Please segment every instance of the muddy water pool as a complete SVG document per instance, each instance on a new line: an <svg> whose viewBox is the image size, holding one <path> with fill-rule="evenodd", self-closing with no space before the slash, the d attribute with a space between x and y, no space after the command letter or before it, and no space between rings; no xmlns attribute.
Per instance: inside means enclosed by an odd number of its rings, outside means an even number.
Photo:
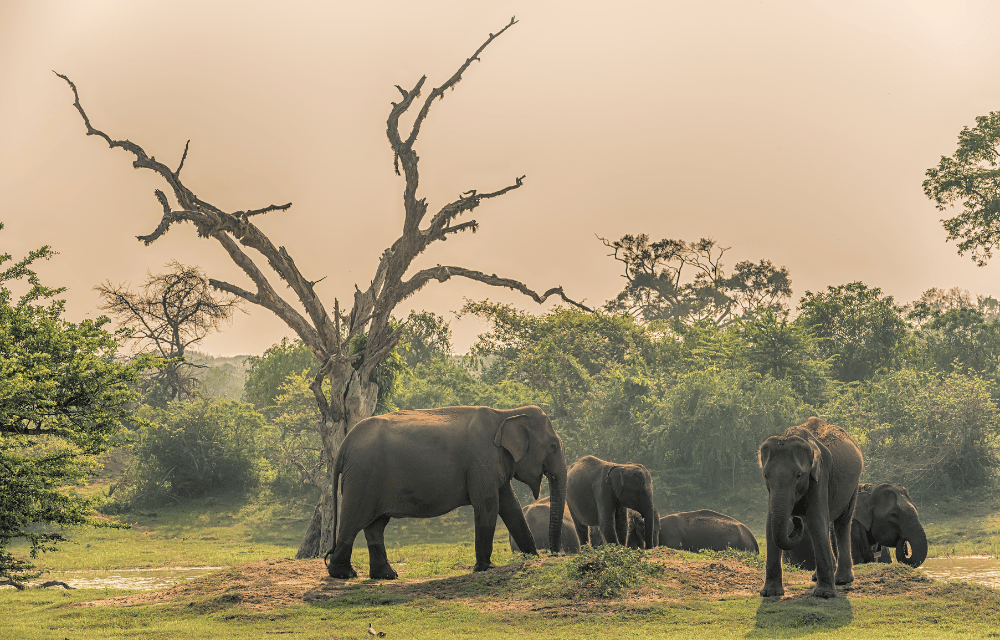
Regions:
<svg viewBox="0 0 1000 640"><path fill-rule="evenodd" d="M982 584L996 588L1000 588L1000 559L986 556L960 556L954 557L927 558L920 568L927 576L939 580L954 580L954 579Z"/></svg>
<svg viewBox="0 0 1000 640"><path fill-rule="evenodd" d="M51 580L59 580L75 588L86 589L105 589L156 590L168 588L190 579L205 576L224 567L172 567L169 568L121 569L97 571L85 571L49 572L30 584L38 584Z"/></svg>

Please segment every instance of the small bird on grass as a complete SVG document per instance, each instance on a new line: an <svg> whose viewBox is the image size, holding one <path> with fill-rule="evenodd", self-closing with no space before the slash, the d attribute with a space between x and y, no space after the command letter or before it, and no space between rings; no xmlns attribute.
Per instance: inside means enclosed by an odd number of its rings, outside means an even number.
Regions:
<svg viewBox="0 0 1000 640"><path fill-rule="evenodd" d="M376 632L373 627L370 622L368 632L371 636L376 637L383 638L387 636L386 632Z"/></svg>

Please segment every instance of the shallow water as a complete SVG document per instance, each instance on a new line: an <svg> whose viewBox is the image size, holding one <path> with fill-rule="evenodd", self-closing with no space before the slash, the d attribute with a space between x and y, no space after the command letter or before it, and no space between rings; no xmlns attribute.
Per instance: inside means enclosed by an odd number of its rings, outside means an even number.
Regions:
<svg viewBox="0 0 1000 640"><path fill-rule="evenodd" d="M1000 559L983 556L960 556L958 557L949 557L927 558L920 568L927 576L939 580L959 580L981 584L1000 589Z"/></svg>
<svg viewBox="0 0 1000 640"><path fill-rule="evenodd" d="M156 590L168 588L190 579L205 576L224 567L171 567L167 568L124 569L97 571L85 571L49 572L30 584L39 584L52 580L59 580L75 588L90 589L105 589Z"/></svg>

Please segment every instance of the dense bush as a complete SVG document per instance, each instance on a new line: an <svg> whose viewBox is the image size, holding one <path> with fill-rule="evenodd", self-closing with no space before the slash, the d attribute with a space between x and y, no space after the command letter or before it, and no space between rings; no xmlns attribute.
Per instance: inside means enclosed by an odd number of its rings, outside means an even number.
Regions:
<svg viewBox="0 0 1000 640"><path fill-rule="evenodd" d="M662 459L665 466L690 467L702 476L703 481L716 488L726 487L735 488L740 480L758 472L757 452L761 442L768 437L803 421L811 411L798 397L787 382L746 370L724 370L709 368L686 374L679 379L676 385L666 391L661 404L651 417L648 438L653 449Z"/></svg>
<svg viewBox="0 0 1000 640"><path fill-rule="evenodd" d="M274 439L274 431L251 405L232 401L218 402L201 400L191 403L171 403L164 409L142 407L139 413L153 424L137 431L132 462L112 496L118 506L134 506L145 503L154 503L168 498L195 497L217 490L239 490L269 482L273 476L272 466L265 455Z"/></svg>
<svg viewBox="0 0 1000 640"><path fill-rule="evenodd" d="M945 374L905 369L879 375L868 381L847 387L837 399L828 406L829 421L848 429L856 438L864 451L866 464L865 478L870 482L894 481L931 494L980 487L989 482L998 465L997 447L1000 436L1000 420L992 397L995 392L993 384L976 376L954 372Z"/></svg>

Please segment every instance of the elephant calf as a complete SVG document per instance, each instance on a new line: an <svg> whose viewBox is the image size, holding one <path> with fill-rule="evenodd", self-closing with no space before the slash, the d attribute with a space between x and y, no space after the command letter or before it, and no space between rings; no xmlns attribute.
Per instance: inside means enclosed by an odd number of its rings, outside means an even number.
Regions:
<svg viewBox="0 0 1000 640"><path fill-rule="evenodd" d="M550 498L546 497L527 505L523 509L524 516L533 537L537 549L550 549L548 534L548 528L550 517ZM563 517L561 547L566 553L580 553L581 546L575 525L570 515L567 511ZM512 552L521 552L513 535L509 535L509 540Z"/></svg>
<svg viewBox="0 0 1000 640"><path fill-rule="evenodd" d="M737 550L759 553L758 543L749 528L737 519L711 510L704 510L681 512L661 517L659 535L660 545L676 549L691 551L707 550L724 551L729 548Z"/></svg>
<svg viewBox="0 0 1000 640"><path fill-rule="evenodd" d="M645 541L646 537L645 533L646 527L645 519L636 510L628 509L628 530L626 546L633 549L642 548L647 548ZM657 528L654 533L653 547L659 546L659 529ZM654 506L653 515L653 519L658 522L661 521L658 511Z"/></svg>
<svg viewBox="0 0 1000 640"><path fill-rule="evenodd" d="M645 544L648 549L654 546L655 532L658 527L658 520L654 518L652 476L644 465L631 463L619 464L604 461L593 456L584 456L572 464L567 471L567 504L582 544L589 540L589 528L596 525L600 528L604 542L624 545L627 541L628 526L627 509L633 509L639 512L645 520L655 524L645 531Z"/></svg>

